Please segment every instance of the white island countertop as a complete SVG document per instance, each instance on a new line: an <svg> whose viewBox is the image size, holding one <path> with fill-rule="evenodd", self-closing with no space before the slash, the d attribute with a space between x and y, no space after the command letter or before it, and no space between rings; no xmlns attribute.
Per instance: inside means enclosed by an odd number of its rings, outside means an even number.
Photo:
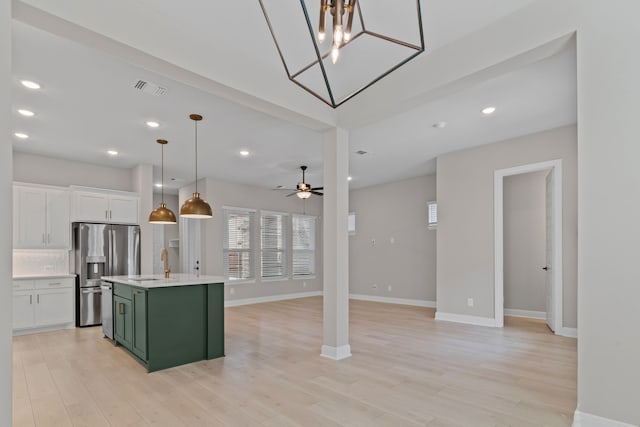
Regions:
<svg viewBox="0 0 640 427"><path fill-rule="evenodd" d="M150 289L154 288L183 286L209 284L216 283L224 283L224 276L218 276L196 275L190 274L172 273L168 279L161 274L145 275L119 276L104 276L100 278L105 281L133 286Z"/></svg>

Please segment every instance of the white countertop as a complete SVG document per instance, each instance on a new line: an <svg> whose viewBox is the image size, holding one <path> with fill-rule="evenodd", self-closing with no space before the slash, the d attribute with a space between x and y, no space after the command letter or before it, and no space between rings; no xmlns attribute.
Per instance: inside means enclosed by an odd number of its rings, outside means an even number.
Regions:
<svg viewBox="0 0 640 427"><path fill-rule="evenodd" d="M151 289L149 288L170 287L207 284L216 283L224 283L224 276L212 276L172 273L167 280L162 274L148 275L120 276L104 276L100 278L106 281L144 288Z"/></svg>
<svg viewBox="0 0 640 427"><path fill-rule="evenodd" d="M60 278L74 278L77 276L74 274L33 274L31 275L14 275L13 278L15 280L41 279Z"/></svg>

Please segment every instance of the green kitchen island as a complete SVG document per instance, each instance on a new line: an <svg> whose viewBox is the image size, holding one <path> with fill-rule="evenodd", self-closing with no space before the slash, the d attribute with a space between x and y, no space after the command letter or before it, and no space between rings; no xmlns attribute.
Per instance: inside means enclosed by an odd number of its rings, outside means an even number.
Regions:
<svg viewBox="0 0 640 427"><path fill-rule="evenodd" d="M151 372L201 360L224 357L224 279L219 276L199 276L183 274L174 274L168 279L161 275L127 276L104 276L101 280L113 283L113 302L114 340L128 351Z"/></svg>

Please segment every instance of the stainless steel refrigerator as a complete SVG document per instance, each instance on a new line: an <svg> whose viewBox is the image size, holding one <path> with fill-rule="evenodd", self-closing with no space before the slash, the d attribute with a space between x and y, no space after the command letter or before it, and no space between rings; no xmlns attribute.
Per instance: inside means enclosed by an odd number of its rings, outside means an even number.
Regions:
<svg viewBox="0 0 640 427"><path fill-rule="evenodd" d="M73 223L73 240L75 271L77 275L76 314L76 326L83 326L101 325L102 321L102 297L101 276L132 275L140 274L140 230L139 226L87 223ZM113 308L111 304L103 309L110 312Z"/></svg>

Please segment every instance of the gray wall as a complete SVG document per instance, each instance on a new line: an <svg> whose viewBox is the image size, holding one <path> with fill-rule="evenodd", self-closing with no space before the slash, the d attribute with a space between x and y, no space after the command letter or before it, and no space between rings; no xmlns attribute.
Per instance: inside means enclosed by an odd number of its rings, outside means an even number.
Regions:
<svg viewBox="0 0 640 427"><path fill-rule="evenodd" d="M356 190L350 192L349 210L356 213L356 234L350 237L349 247L350 265L350 293L377 296L432 301L436 300L436 230L428 230L427 202L436 199L436 178L434 174ZM388 291L388 286L392 286L392 290ZM373 284L378 285L375 290Z"/></svg>
<svg viewBox="0 0 640 427"><path fill-rule="evenodd" d="M548 171L537 172L508 176L504 180L504 309L510 309L546 312L546 290L545 273L542 269L546 261L546 227L546 214L545 179Z"/></svg>
<svg viewBox="0 0 640 427"><path fill-rule="evenodd" d="M202 225L202 252L201 267L203 274L223 275L223 206L253 209L257 210L255 223L256 249L258 249L259 215L261 210L303 214L303 208L306 203L306 214L318 216L316 235L316 277L304 280L292 279L263 281L257 277L254 283L244 283L225 286L225 299L230 300L262 297L300 292L322 291L322 201L320 197L313 196L305 202L294 196L285 198L286 192L206 178L198 181L198 189L201 193L201 197L208 201L212 207L214 215L212 219L200 220ZM192 195L193 184L179 190L179 205ZM291 259L291 234L289 232L288 259ZM256 263L256 275L259 276L259 264ZM231 288L235 293L231 296Z"/></svg>
<svg viewBox="0 0 640 427"><path fill-rule="evenodd" d="M576 327L577 297L577 162L576 126L568 126L519 138L443 155L438 158L437 186L439 217L437 236L437 308L440 312L490 318L494 317L494 215L493 208L494 170L557 159L563 159L563 255L564 271L563 318L565 327ZM467 307L467 298L474 298L474 307Z"/></svg>
<svg viewBox="0 0 640 427"><path fill-rule="evenodd" d="M77 185L125 191L134 191L131 169L126 169L103 166L87 163L48 157L18 152L14 152L13 159L14 170L13 175L14 181L61 186Z"/></svg>

